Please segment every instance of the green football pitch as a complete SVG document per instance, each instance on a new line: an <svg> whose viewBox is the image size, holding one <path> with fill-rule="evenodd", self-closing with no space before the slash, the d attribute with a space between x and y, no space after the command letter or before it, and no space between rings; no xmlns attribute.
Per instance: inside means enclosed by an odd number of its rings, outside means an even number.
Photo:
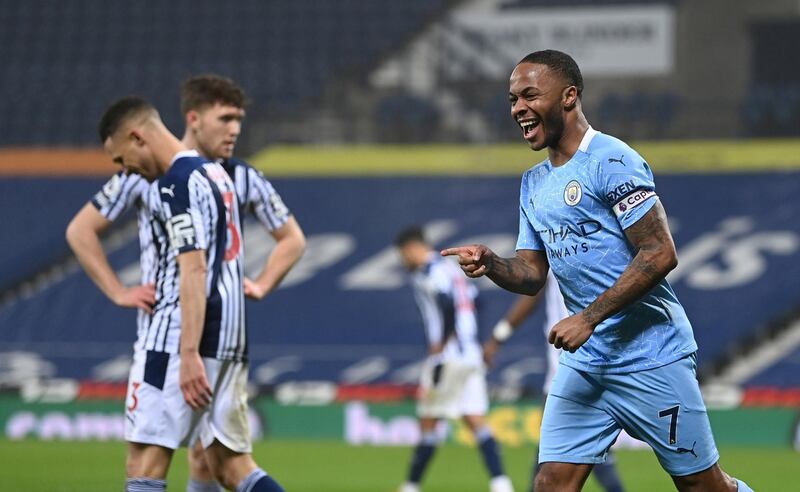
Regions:
<svg viewBox="0 0 800 492"><path fill-rule="evenodd" d="M254 454L259 464L280 480L288 492L391 492L401 483L410 456L411 448L351 447L339 442L262 441L255 445ZM118 442L50 442L1 440L0 448L0 491L82 491L118 491L123 489L125 446ZM721 464L725 469L745 480L757 491L777 491L800 490L795 480L800 466L800 456L792 450L723 448ZM438 451L424 483L425 492L488 491L487 478L476 450L448 444ZM648 451L619 451L618 458L620 471L627 490L653 492L674 490L668 477L659 467L652 453ZM525 490L533 447L521 448L507 448L503 450L507 470L518 492ZM168 480L169 490L178 491L185 490L187 471L185 451L179 451L175 456ZM584 491L600 491L590 478Z"/></svg>

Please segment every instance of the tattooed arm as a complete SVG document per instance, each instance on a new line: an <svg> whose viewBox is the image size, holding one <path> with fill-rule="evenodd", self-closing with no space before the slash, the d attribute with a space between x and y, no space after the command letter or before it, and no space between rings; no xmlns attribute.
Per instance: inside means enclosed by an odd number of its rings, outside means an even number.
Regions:
<svg viewBox="0 0 800 492"><path fill-rule="evenodd" d="M627 238L637 251L636 255L612 287L602 294L582 312L588 323L595 326L640 298L666 277L669 272L677 266L677 253L669 230L665 211L659 200L639 221L625 231Z"/></svg>
<svg viewBox="0 0 800 492"><path fill-rule="evenodd" d="M662 280L673 269L677 266L677 253L667 224L666 213L658 200L653 207L640 219L625 231L628 240L637 251L636 255L614 284L581 312L559 322L550 332L549 341L557 348L562 348L574 352L590 337L595 327L603 321L638 300Z"/></svg>
<svg viewBox="0 0 800 492"><path fill-rule="evenodd" d="M519 294L534 295L540 290L545 283L549 266L544 251L536 250L519 250L516 256L511 258L501 258L485 245L470 245L446 249L440 253L444 256L457 256L462 269L468 277L477 278L485 275L502 288Z"/></svg>

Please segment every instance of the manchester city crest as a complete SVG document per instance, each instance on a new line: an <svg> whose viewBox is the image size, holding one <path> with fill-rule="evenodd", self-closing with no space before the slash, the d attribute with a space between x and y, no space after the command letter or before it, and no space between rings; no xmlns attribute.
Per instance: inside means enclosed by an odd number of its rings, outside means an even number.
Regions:
<svg viewBox="0 0 800 492"><path fill-rule="evenodd" d="M571 206L575 206L580 202L582 195L582 189L580 183L575 180L571 180L567 185L564 191L564 200L567 205Z"/></svg>

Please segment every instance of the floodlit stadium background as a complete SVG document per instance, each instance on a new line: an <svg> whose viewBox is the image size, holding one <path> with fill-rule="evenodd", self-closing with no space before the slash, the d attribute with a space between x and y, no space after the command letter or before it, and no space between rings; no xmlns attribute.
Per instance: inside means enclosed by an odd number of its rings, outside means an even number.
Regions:
<svg viewBox="0 0 800 492"><path fill-rule="evenodd" d="M67 222L115 169L100 151L94 127L106 104L118 97L135 93L151 98L174 133L183 134L178 91L184 77L212 71L238 80L252 99L237 153L269 176L309 237L307 253L276 294L249 306L254 423L259 435L280 448L325 441L343 446L408 445L416 439L411 400L424 348L420 319L390 243L399 227L420 222L438 246L480 241L511 255L516 236L519 175L544 157L530 153L509 113L506 82L515 62L530 51L553 47L573 54L585 78L584 111L594 128L629 141L652 165L679 252L680 266L669 277L690 317L699 346L699 372L719 445L753 464L751 486L785 471L757 464L762 452L787 452L797 447L800 410L800 67L800 6L796 1L454 0L318 0L119 2L92 0L0 0L0 206L4 236L0 249L0 453L11 453L25 441L36 457L38 441L120 440L125 382L135 331L134 312L114 307L79 269L63 238ZM539 314L506 346L489 377L495 409L491 419L509 452L531 457L537 437L545 349ZM136 283L138 250L134 215L109 233L105 245L112 263L124 280ZM484 281L481 305L484 336L514 299ZM272 243L254 222L245 227L247 264L259 268ZM346 486L344 490L388 490L402 478L406 454L401 452L381 486ZM322 490L298 477L291 490ZM464 445L463 432L454 427L451 442ZM523 485L527 469L521 463L514 481ZM22 482L30 490L51 490L34 481ZM446 470L432 480L447 484Z"/></svg>

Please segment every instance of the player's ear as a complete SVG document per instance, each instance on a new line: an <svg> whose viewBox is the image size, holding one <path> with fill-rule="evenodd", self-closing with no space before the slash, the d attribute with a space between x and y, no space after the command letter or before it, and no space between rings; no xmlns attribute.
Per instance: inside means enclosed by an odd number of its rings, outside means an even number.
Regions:
<svg viewBox="0 0 800 492"><path fill-rule="evenodd" d="M187 128L194 128L198 123L200 119L200 115L198 111L194 110L188 110L185 116L185 121Z"/></svg>
<svg viewBox="0 0 800 492"><path fill-rule="evenodd" d="M562 95L562 103L565 110L570 111L574 109L577 103L578 98L577 89L575 86L568 86L563 90Z"/></svg>
<svg viewBox="0 0 800 492"><path fill-rule="evenodd" d="M138 146L144 146L145 142L140 131L137 129L130 129L128 136L129 140L133 141L134 144Z"/></svg>

